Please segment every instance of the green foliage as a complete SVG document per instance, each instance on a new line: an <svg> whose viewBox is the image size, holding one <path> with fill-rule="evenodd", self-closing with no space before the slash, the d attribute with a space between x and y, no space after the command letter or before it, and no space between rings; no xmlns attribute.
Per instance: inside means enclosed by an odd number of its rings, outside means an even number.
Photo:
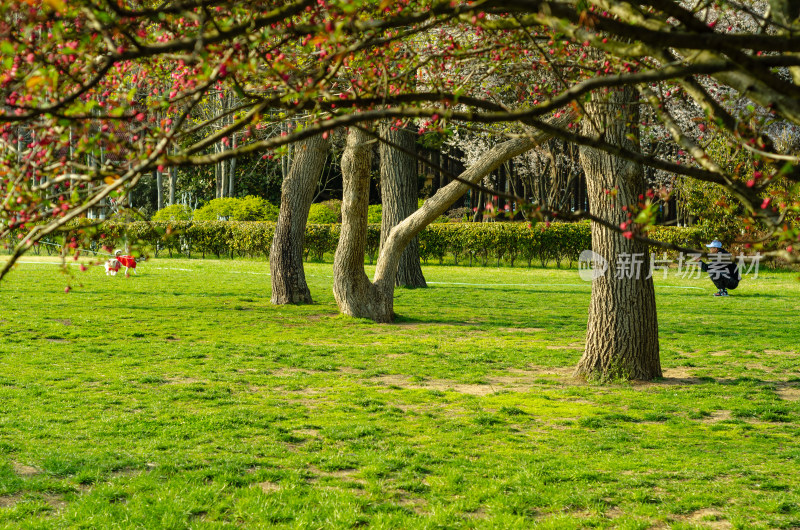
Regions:
<svg viewBox="0 0 800 530"><path fill-rule="evenodd" d="M173 204L158 211L153 215L151 220L155 222L192 220L193 212L191 208L182 204Z"/></svg>
<svg viewBox="0 0 800 530"><path fill-rule="evenodd" d="M720 239L727 248L740 236L745 228L743 217L746 212L735 197L721 186L716 184L683 177L678 179L677 189L684 202L687 213L695 217L695 223L712 235L712 239ZM722 135L715 135L705 147L706 152L728 173L734 175L742 182L746 182L754 177L756 162L751 152L732 145Z"/></svg>
<svg viewBox="0 0 800 530"><path fill-rule="evenodd" d="M330 200L320 203L316 203L311 205L308 218L308 223L319 224L328 224L339 223L341 220L341 201L337 200Z"/></svg>
<svg viewBox="0 0 800 530"><path fill-rule="evenodd" d="M221 219L229 219L233 216L233 211L238 201L234 198L219 198L209 201L206 205L194 211L194 219L200 221L216 221Z"/></svg>
<svg viewBox="0 0 800 530"><path fill-rule="evenodd" d="M231 219L237 221L267 221L274 222L278 220L279 208L264 199L254 196L246 196L246 197L238 199L233 208Z"/></svg>
<svg viewBox="0 0 800 530"><path fill-rule="evenodd" d="M497 265L504 260L513 266L519 257L525 258L529 267L534 259L538 259L543 266L554 260L559 266L562 261L574 262L582 250L591 248L591 235L588 223L551 223L548 227L543 224L530 227L525 223L451 223L429 225L420 235L420 256L425 260L436 258L441 263L447 253L452 254L456 264L465 253L471 266L474 260L485 266L492 257Z"/></svg>
<svg viewBox="0 0 800 530"><path fill-rule="evenodd" d="M279 209L278 207L261 198L253 196L248 196L243 198L219 198L211 201L194 212L194 219L200 221L232 220L237 221L277 221Z"/></svg>
<svg viewBox="0 0 800 530"><path fill-rule="evenodd" d="M382 205L378 204L376 205L370 205L368 208L368 223L372 224L376 224L380 225L382 222Z"/></svg>
<svg viewBox="0 0 800 530"><path fill-rule="evenodd" d="M306 228L304 254L307 260L310 257L317 261L323 261L325 253L334 252L338 243L339 231L339 225L333 224L307 224Z"/></svg>
<svg viewBox="0 0 800 530"><path fill-rule="evenodd" d="M466 257L470 266L476 263L485 266L491 263L498 266L504 263L514 266L520 258L530 267L535 260L543 267L554 261L559 268L563 262L571 267L583 250L592 248L589 222L571 223L554 222L530 227L525 223L446 223L429 225L418 235L420 258L426 262L433 260L441 264L449 255L457 265ZM274 223L241 221L195 221L185 221L120 223L107 221L96 230L86 232L82 237L84 248L98 249L103 245L114 248L123 246L144 247L157 255L165 249L169 254L231 256L268 257L274 231ZM340 225L328 223L308 223L306 228L304 258L319 261L335 251L339 240ZM706 227L682 228L678 227L652 226L647 235L652 239L699 250L714 236ZM369 224L367 228L366 253L369 264L373 263L378 253L380 241L380 224ZM81 224L73 224L73 230L78 230Z"/></svg>

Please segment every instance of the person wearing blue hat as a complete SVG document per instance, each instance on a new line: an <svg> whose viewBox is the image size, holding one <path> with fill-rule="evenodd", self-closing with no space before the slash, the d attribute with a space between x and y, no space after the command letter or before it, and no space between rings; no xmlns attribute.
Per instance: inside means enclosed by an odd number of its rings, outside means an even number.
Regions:
<svg viewBox="0 0 800 530"><path fill-rule="evenodd" d="M734 290L738 285L740 278L740 273L729 252L723 248L722 242L716 239L706 246L708 249L710 263L701 262L701 270L708 273L711 280L718 289L714 296L729 296L728 289Z"/></svg>

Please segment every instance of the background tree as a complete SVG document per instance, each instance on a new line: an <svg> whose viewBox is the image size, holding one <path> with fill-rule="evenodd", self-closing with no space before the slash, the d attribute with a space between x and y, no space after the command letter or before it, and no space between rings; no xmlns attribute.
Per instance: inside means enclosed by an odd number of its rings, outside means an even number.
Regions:
<svg viewBox="0 0 800 530"><path fill-rule="evenodd" d="M303 264L303 253L306 227L311 203L330 148L330 143L326 134L311 137L298 143L293 154L291 168L283 182L280 209L270 253L270 264L272 291L271 298L272 304L285 304L312 303L312 298L305 279Z"/></svg>
<svg viewBox="0 0 800 530"><path fill-rule="evenodd" d="M414 134L397 126L386 125L381 128L381 135L389 143L380 143L380 176L382 205L381 232L381 247L392 229L417 209L418 184L417 167L417 159L410 155L416 152L416 138ZM396 286L417 288L415 287L427 287L420 263L418 239L413 238L402 254L398 268L396 280Z"/></svg>

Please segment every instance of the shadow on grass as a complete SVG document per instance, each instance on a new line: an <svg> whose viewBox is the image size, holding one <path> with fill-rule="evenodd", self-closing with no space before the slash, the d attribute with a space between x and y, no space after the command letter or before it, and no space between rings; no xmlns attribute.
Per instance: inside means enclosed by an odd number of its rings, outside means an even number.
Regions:
<svg viewBox="0 0 800 530"><path fill-rule="evenodd" d="M779 390L784 389L800 387L800 380L778 381L761 379L750 377L724 378L715 378L707 376L691 377L667 377L655 379L652 381L644 381L634 380L630 381L633 386L678 386L712 384L730 386L746 385L751 386L772 386Z"/></svg>

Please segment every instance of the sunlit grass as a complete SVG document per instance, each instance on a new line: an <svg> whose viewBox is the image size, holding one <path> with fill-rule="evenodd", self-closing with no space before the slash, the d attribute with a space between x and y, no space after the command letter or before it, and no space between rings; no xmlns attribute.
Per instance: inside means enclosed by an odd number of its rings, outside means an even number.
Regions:
<svg viewBox="0 0 800 530"><path fill-rule="evenodd" d="M10 528L117 527L171 528L309 526L556 528L603 527L697 527L788 528L800 526L800 349L798 273L762 271L758 279L746 279L728 299L713 298L711 282L670 277L656 281L664 380L655 383L579 384L569 377L582 352L590 288L574 270L427 266L428 289L396 291L397 323L388 326L339 316L332 298L331 264L308 264L306 270L316 304L297 307L270 306L268 265L257 261L152 260L140 265L137 277L106 277L98 266L75 276L72 293L64 294L65 279L51 263L22 263L0 286L0 524Z"/></svg>

